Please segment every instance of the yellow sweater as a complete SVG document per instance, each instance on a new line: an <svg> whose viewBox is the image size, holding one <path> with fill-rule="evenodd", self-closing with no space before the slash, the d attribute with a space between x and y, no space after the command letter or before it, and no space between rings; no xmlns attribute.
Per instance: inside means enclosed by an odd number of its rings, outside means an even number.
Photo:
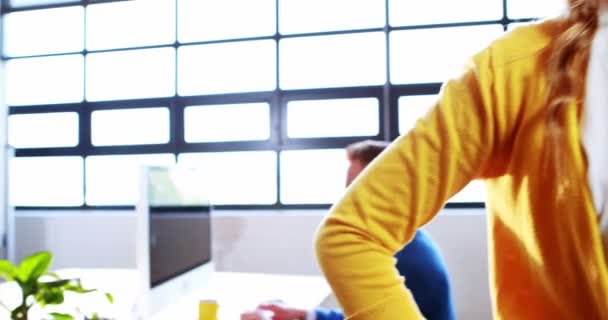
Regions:
<svg viewBox="0 0 608 320"><path fill-rule="evenodd" d="M586 160L580 141L580 119L583 108L582 98L572 102L557 119L560 129L547 124L546 107L548 54L556 35L564 30L565 23L554 20L516 29L474 57L461 77L447 82L441 90L439 102L407 135L399 138L365 170L336 205L320 227L316 242L317 258L349 320L390 320L423 318L395 269L392 255L413 237L415 230L431 220L448 199L473 179L485 179L488 190L488 215L490 282L495 319L608 319L608 273L595 211L586 178ZM587 61L579 61L581 78L585 79ZM579 97L584 97L584 79L575 88ZM547 135L550 129L557 134Z"/></svg>

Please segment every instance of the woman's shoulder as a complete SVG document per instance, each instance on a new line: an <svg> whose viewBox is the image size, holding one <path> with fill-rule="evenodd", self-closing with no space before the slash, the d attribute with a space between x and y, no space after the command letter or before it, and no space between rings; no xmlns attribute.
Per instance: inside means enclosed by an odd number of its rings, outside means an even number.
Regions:
<svg viewBox="0 0 608 320"><path fill-rule="evenodd" d="M558 17L549 19L541 20L515 26L501 37L492 43L489 48L492 54L492 58L494 61L494 66L498 68L510 65L519 62L538 62L545 63L545 55L552 47L553 41L567 28L567 24L563 18Z"/></svg>

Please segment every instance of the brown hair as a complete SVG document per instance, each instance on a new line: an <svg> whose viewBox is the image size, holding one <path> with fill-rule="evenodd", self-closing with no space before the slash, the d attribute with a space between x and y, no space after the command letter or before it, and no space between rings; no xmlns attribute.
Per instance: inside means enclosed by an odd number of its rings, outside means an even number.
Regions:
<svg viewBox="0 0 608 320"><path fill-rule="evenodd" d="M383 151L385 150L390 143L385 141L367 140L356 142L351 144L346 147L347 156L350 161L357 160L367 165Z"/></svg>
<svg viewBox="0 0 608 320"><path fill-rule="evenodd" d="M568 14L564 19L568 27L560 34L556 40L550 57L550 61L548 73L548 98L553 99L548 102L548 108L550 119L555 119L560 110L564 106L576 98L575 87L579 81L577 81L580 76L577 72L575 62L587 63L593 38L598 25L599 0L568 0L568 4L569 10Z"/></svg>

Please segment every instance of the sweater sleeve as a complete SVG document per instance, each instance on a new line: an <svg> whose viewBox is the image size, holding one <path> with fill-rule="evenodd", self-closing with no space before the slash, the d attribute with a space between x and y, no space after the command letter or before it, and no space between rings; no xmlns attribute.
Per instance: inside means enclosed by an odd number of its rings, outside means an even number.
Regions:
<svg viewBox="0 0 608 320"><path fill-rule="evenodd" d="M394 253L413 238L416 230L435 216L450 197L459 191L481 173L497 142L495 123L499 121L493 107L490 49L486 49L471 60L461 77L449 81L442 87L438 101L428 114L418 120L414 129L394 142L362 172L337 203L333 206L317 232L315 247L318 261L348 319L357 320L406 319L417 319L422 318L410 292L406 288L395 267Z"/></svg>

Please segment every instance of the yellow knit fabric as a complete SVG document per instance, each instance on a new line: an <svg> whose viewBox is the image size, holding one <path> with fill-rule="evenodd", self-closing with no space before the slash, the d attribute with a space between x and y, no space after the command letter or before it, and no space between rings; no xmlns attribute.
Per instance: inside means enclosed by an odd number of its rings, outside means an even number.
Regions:
<svg viewBox="0 0 608 320"><path fill-rule="evenodd" d="M449 81L443 86L438 104L405 136L399 138L363 172L334 206L318 231L316 242L317 258L349 320L418 319L422 316L394 267L393 254L411 240L416 230L434 217L448 199L473 179L485 179L488 190L488 216L490 283L495 319L608 319L608 275L597 218L587 183L585 155L580 142L580 119L583 108L582 98L563 109L556 119L557 127L548 126L546 109L548 53L557 34L564 30L565 23L555 20L519 28L499 39L473 58L460 78ZM586 63L582 62L580 68L581 82L577 91L583 98Z"/></svg>

